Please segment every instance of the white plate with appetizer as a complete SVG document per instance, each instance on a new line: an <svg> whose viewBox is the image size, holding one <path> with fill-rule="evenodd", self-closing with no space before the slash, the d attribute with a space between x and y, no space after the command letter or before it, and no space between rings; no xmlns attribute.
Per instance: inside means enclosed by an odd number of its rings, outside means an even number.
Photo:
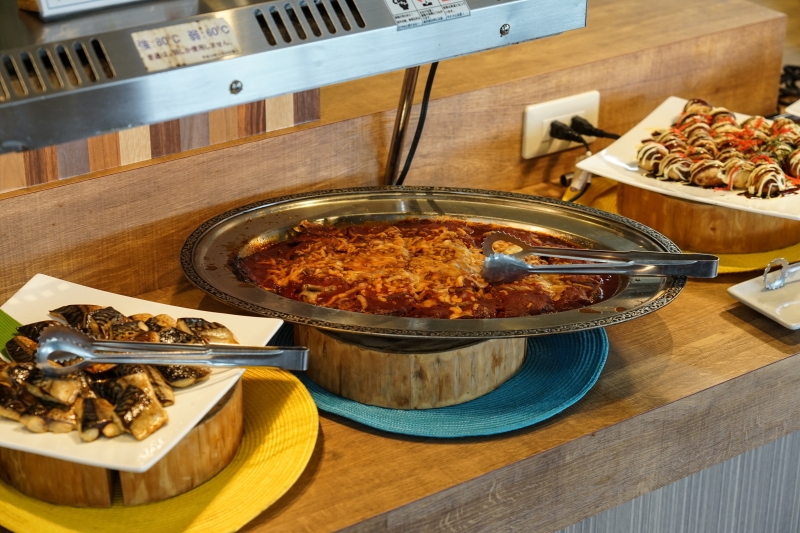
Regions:
<svg viewBox="0 0 800 533"><path fill-rule="evenodd" d="M95 441L87 442L80 437L78 429L64 433L34 433L18 421L0 417L0 446L87 465L129 472L145 472L175 446L205 415L242 376L244 369L225 369L210 372L202 371L189 377L190 386L177 387L188 383L184 376L164 376L166 382L174 387L174 403L163 408L166 423L152 432L137 433L141 440L134 437L134 431L129 428L114 436L114 431L104 431ZM152 321L168 322L170 318L197 318L226 327L240 345L264 346L283 324L281 320L269 318L251 317L201 311L146 301L89 288L38 273L0 308L0 309L24 325L47 320L68 321L52 311L67 306L86 306L90 305L113 308L124 316L128 325L127 317L139 314L133 322L151 324L149 331L157 331L160 326L152 325ZM187 322L178 321L163 326L179 336ZM105 327L99 319L91 325ZM188 331L199 339L200 333L194 330ZM203 336L204 342L219 342ZM149 328L141 326L143 331Z"/></svg>
<svg viewBox="0 0 800 533"><path fill-rule="evenodd" d="M607 148L577 164L578 168L629 185L682 199L800 221L800 195L794 178L800 169L800 127L785 118L774 121L731 112L723 108L713 108L703 101L669 97L642 121ZM764 155L770 153L769 160Z"/></svg>

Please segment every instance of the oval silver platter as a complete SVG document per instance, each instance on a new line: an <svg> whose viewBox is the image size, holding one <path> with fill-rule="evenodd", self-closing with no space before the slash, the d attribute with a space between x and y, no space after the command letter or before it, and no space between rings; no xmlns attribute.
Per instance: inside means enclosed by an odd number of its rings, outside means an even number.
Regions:
<svg viewBox="0 0 800 533"><path fill-rule="evenodd" d="M585 309L526 317L457 320L408 318L349 312L312 305L282 297L236 278L227 262L246 245L261 242L273 242L287 238L293 227L305 220L327 224L384 221L445 216L477 222L491 222L555 235L583 247L616 250L640 250L680 252L677 246L661 234L635 221L588 207L546 198L503 192L481 190L406 186L328 190L270 199L236 208L205 222L188 237L181 251L182 268L190 281L211 296L228 304L254 313L323 329L346 340L354 339L361 345L366 335L381 345L391 339L395 343L427 337L427 343L449 347L488 338L544 335L608 326L637 318L657 310L673 300L685 286L685 277L653 277L623 278L614 296Z"/></svg>

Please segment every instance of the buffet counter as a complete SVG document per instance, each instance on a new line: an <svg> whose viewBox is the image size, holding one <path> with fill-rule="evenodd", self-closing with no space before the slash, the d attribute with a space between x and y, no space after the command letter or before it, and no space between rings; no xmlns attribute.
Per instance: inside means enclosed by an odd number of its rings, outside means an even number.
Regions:
<svg viewBox="0 0 800 533"><path fill-rule="evenodd" d="M244 531L468 531L518 528L549 533L800 429L800 332L788 330L728 297L726 288L753 275L727 275L713 281L691 281L676 301L656 313L607 329L610 346L608 361L597 384L580 402L554 418L530 428L495 437L448 440L410 438L384 433L321 412L319 438L309 465L293 488L277 503L245 527ZM207 310L236 312L185 283L140 295L144 299Z"/></svg>
<svg viewBox="0 0 800 533"><path fill-rule="evenodd" d="M712 281L691 281L671 305L636 320L607 328L610 351L599 381L581 401L555 417L530 428L495 437L442 440L393 436L322 412L319 438L307 468L290 491L242 531L464 531L513 529L552 532L800 429L800 336L738 303L725 290L755 274L726 274ZM559 197L558 175L573 168L576 150L534 160L520 159L520 125L523 106L594 89L601 91L600 127L621 133L629 129L670 95L705 98L747 114L771 114L776 102L786 17L743 0L673 1L670 9L644 9L638 0L590 0L588 28L551 38L441 63L423 139L406 184L482 188ZM402 72L321 89L320 121L255 136L0 195L0 301L5 301L37 272L131 297L210 311L237 312L193 287L183 276L178 257L186 237L204 221L229 209L266 198L317 190L380 185Z"/></svg>

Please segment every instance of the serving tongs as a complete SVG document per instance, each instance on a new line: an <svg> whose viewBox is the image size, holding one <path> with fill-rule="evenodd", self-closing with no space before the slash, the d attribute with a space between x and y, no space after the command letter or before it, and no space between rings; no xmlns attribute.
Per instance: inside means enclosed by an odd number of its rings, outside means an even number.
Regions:
<svg viewBox="0 0 800 533"><path fill-rule="evenodd" d="M800 263L796 263L791 265L783 258L778 258L771 261L764 270L763 279L766 290L776 290L782 288L786 281L787 276L793 272L800 270ZM777 271L773 271L772 269L777 267Z"/></svg>
<svg viewBox="0 0 800 533"><path fill-rule="evenodd" d="M96 363L118 364L177 365L223 367L267 366L290 370L305 371L308 365L308 349L303 347L277 347L271 346L259 347L222 344L202 345L96 340L81 332L66 326L55 325L44 329L41 334L36 355L37 366L48 376L64 376Z"/></svg>
<svg viewBox="0 0 800 533"><path fill-rule="evenodd" d="M644 276L686 276L700 278L714 278L717 274L719 257L706 254L681 254L660 252L618 251L541 247L533 246L514 236L500 231L486 233L482 248L486 258L482 266L482 276L488 282L493 284L514 282L532 274L561 274L565 275L586 274L614 274ZM554 258L592 261L586 264L560 264L530 265L523 260L527 255L534 255ZM496 253L493 246L499 240L521 247L521 251L512 254Z"/></svg>

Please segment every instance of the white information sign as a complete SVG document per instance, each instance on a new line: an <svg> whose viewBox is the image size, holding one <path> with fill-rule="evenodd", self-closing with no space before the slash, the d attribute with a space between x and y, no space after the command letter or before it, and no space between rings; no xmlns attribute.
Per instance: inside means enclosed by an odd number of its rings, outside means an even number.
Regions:
<svg viewBox="0 0 800 533"><path fill-rule="evenodd" d="M470 10L466 0L384 0L393 16L398 30L406 29L470 15Z"/></svg>
<svg viewBox="0 0 800 533"><path fill-rule="evenodd" d="M218 59L222 57L242 52L230 25L223 18L210 18L198 21L137 32L131 34L137 50L147 70L153 72Z"/></svg>

